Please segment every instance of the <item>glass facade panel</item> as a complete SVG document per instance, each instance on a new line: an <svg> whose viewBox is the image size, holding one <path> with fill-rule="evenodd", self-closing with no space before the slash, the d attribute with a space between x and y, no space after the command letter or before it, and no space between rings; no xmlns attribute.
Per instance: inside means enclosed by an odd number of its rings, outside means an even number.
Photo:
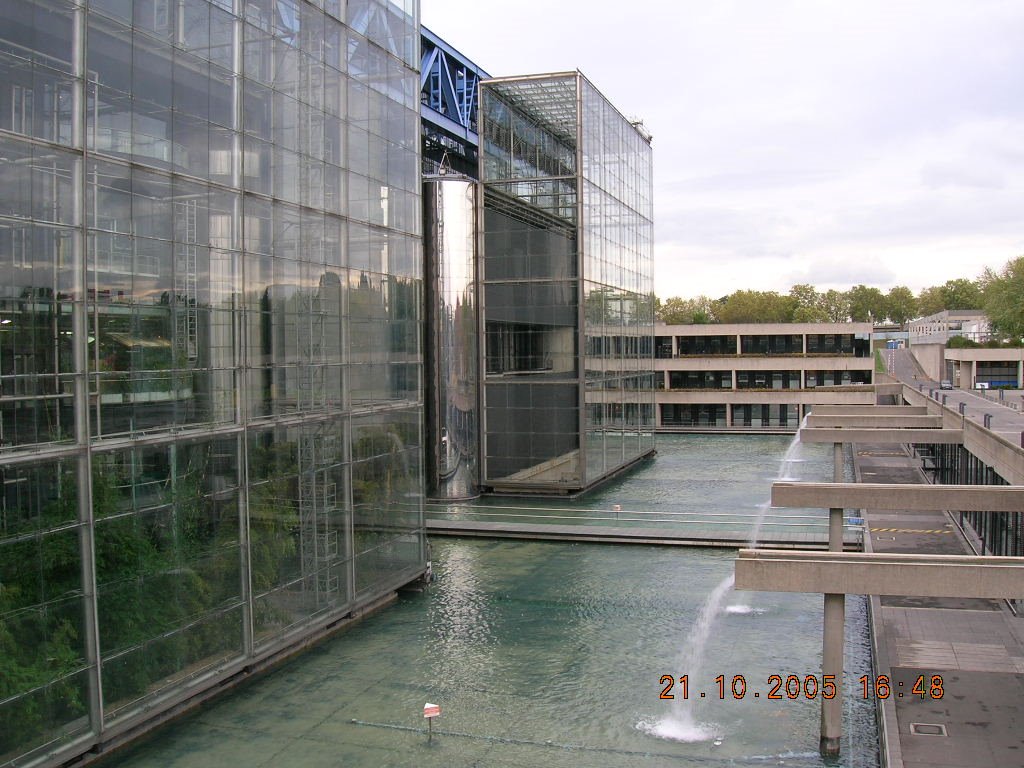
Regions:
<svg viewBox="0 0 1024 768"><path fill-rule="evenodd" d="M192 691L276 653L415 576L425 568L419 431L422 420L418 96L418 3L188 0L30 0L0 4L0 423L0 469L5 487L0 528L0 756L19 763L43 755L69 760L100 743L105 725L160 711L184 689Z"/></svg>
<svg viewBox="0 0 1024 768"><path fill-rule="evenodd" d="M578 73L483 81L480 114L484 244L483 273L485 484L541 488L584 488L652 450L654 421L651 163L650 141Z"/></svg>

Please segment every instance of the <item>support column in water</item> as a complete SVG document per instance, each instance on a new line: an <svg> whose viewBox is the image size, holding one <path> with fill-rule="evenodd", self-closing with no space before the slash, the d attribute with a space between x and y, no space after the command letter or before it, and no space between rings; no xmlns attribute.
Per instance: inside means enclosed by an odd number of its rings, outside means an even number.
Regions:
<svg viewBox="0 0 1024 768"><path fill-rule="evenodd" d="M820 752L825 757L839 756L842 727L842 704L844 645L845 594L825 594L823 610L823 677L831 675L835 685L835 696L831 699L822 698ZM843 551L843 531L842 527L843 509L834 508L830 510L829 531L829 551ZM844 479L843 443L834 443L834 482L841 483Z"/></svg>
<svg viewBox="0 0 1024 768"><path fill-rule="evenodd" d="M425 374L426 458L425 478L428 498L443 500L474 498L479 495L479 408L477 270L476 182L462 176L431 177L423 183L426 305L424 315L426 319L424 370Z"/></svg>

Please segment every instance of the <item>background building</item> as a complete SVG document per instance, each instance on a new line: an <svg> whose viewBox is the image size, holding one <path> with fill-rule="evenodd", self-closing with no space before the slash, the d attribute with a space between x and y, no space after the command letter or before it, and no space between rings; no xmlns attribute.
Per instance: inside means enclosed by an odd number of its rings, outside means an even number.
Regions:
<svg viewBox="0 0 1024 768"><path fill-rule="evenodd" d="M946 368L944 378L950 381L954 387L968 389L977 387L1018 389L1024 387L1024 349L1018 347L997 349L981 348L944 348Z"/></svg>
<svg viewBox="0 0 1024 768"><path fill-rule="evenodd" d="M578 72L489 80L482 82L480 113L483 251L478 275L482 288L483 366L482 485L493 490L565 493L583 490L653 451L654 406L651 344L653 327L651 156L650 137L626 119Z"/></svg>
<svg viewBox="0 0 1024 768"><path fill-rule="evenodd" d="M871 384L875 364L871 343L872 323L806 324L761 324L658 325L655 329L655 362L659 429L753 429L795 431L804 415L816 404L874 404L874 392L860 385Z"/></svg>
<svg viewBox="0 0 1024 768"><path fill-rule="evenodd" d="M421 499L421 257L417 1L308 3L301 0L91 0L28 0L0 4L0 613L0 760L59 762L117 740L292 649L419 575L426 568Z"/></svg>
<svg viewBox="0 0 1024 768"><path fill-rule="evenodd" d="M987 316L980 310L944 310L935 314L913 320L908 323L909 345L937 343L944 344L955 336L962 336L972 340L982 341L988 338L990 330Z"/></svg>

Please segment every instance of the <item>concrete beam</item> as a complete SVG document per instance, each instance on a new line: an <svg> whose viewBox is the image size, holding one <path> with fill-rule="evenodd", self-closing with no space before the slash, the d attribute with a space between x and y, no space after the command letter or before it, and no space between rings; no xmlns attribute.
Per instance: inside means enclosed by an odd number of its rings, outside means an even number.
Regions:
<svg viewBox="0 0 1024 768"><path fill-rule="evenodd" d="M735 588L739 590L935 597L1024 599L1024 558L935 555L896 555L884 553L797 552L761 549L741 549L735 562Z"/></svg>
<svg viewBox="0 0 1024 768"><path fill-rule="evenodd" d="M897 395L901 394L904 385L901 383L888 383L886 384L875 384L873 385L876 395Z"/></svg>
<svg viewBox="0 0 1024 768"><path fill-rule="evenodd" d="M873 429L839 428L802 428L799 433L800 440L805 443L836 443L915 444L963 444L963 429Z"/></svg>
<svg viewBox="0 0 1024 768"><path fill-rule="evenodd" d="M877 405L820 405L814 407L812 416L827 415L831 416L842 415L900 415L904 416L919 415L928 415L928 409L924 406L899 406Z"/></svg>
<svg viewBox="0 0 1024 768"><path fill-rule="evenodd" d="M939 428L943 426L942 415L834 415L811 413L807 418L807 426L813 428L839 427L844 428L917 428L922 429Z"/></svg>
<svg viewBox="0 0 1024 768"><path fill-rule="evenodd" d="M866 483L800 483L779 481L772 484L771 503L776 507L866 509L912 511L957 511L1024 512L1024 486L934 485Z"/></svg>

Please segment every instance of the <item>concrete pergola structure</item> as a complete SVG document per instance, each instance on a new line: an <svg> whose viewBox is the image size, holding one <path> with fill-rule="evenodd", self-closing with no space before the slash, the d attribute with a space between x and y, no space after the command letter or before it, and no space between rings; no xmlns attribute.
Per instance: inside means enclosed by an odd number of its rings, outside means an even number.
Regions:
<svg viewBox="0 0 1024 768"><path fill-rule="evenodd" d="M835 483L801 484L780 482L772 486L772 506L822 507L830 509L829 552L823 558L820 553L791 553L794 558L779 558L777 550L741 550L735 567L737 590L822 592L824 596L823 672L842 680L845 594L1000 598L1017 599L1024 594L1024 558L855 554L849 560L842 550L842 514L844 508L921 511L950 510L1024 511L1024 486L933 486L842 483L842 443L908 444L917 443L963 444L963 430L941 428L941 420L926 428L897 426L922 415L917 413L892 414L891 407L859 408L852 413L848 407L839 406L816 412L822 422L843 425L801 428L801 442L835 444ZM822 699L820 752L825 756L838 756L843 708L839 690L833 700Z"/></svg>
<svg viewBox="0 0 1024 768"><path fill-rule="evenodd" d="M826 415L901 415L905 416L914 415L929 415L927 406L865 405L816 405L813 410L812 414L817 416Z"/></svg>
<svg viewBox="0 0 1024 768"><path fill-rule="evenodd" d="M942 428L943 420L941 415L898 415L887 414L881 415L869 414L828 414L822 415L814 413L807 416L807 428L908 428L931 429Z"/></svg>
<svg viewBox="0 0 1024 768"><path fill-rule="evenodd" d="M877 428L857 426L831 427L802 428L799 433L801 442L808 443L831 443L835 444L850 443L915 444L959 444L963 442L964 431L960 429L932 428Z"/></svg>
<svg viewBox="0 0 1024 768"><path fill-rule="evenodd" d="M873 509L891 511L959 511L1024 512L1024 486L934 485L867 483L806 483L779 481L772 484L771 504L777 507L811 507L851 509Z"/></svg>
<svg viewBox="0 0 1024 768"><path fill-rule="evenodd" d="M741 549L735 564L735 590L824 593L826 613L824 618L822 675L833 675L833 680L841 681L843 673L843 603L845 594L1024 599L1024 558L985 556L920 555L830 552L807 552L758 549ZM819 750L823 756L832 757L839 755L842 718L842 685L837 685L834 699L823 699ZM839 598L839 613L829 611L829 598Z"/></svg>

